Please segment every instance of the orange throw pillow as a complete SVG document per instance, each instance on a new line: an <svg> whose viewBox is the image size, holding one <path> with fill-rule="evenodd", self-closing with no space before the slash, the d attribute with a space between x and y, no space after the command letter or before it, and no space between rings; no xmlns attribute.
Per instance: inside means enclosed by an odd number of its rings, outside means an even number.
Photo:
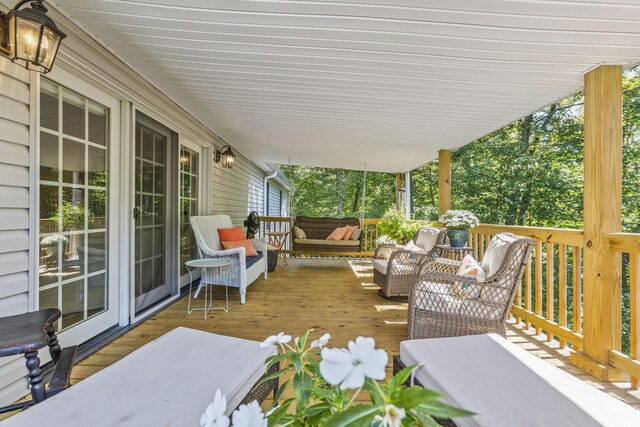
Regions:
<svg viewBox="0 0 640 427"><path fill-rule="evenodd" d="M344 226L346 227L339 227L334 230L325 240L332 241L337 241L342 240L342 239L346 233L347 232L348 226Z"/></svg>
<svg viewBox="0 0 640 427"><path fill-rule="evenodd" d="M347 226L347 231L342 239L343 240L348 240L350 239L352 234L358 229L358 226Z"/></svg>
<svg viewBox="0 0 640 427"><path fill-rule="evenodd" d="M241 227L234 227L232 228L221 228L217 229L218 234L221 242L237 241L246 240L246 237Z"/></svg>
<svg viewBox="0 0 640 427"><path fill-rule="evenodd" d="M232 249L242 247L244 247L246 252L246 256L257 256L259 255L251 241L244 239L246 240L230 241L222 241L222 245L224 249Z"/></svg>

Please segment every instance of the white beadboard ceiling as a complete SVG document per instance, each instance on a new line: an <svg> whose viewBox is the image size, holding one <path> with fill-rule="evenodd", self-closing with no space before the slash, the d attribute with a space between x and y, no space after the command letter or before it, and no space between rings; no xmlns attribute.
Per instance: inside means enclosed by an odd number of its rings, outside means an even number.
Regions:
<svg viewBox="0 0 640 427"><path fill-rule="evenodd" d="M219 0L57 0L53 2L244 155L255 161L360 169L390 172L408 171L436 158L438 150L458 148L581 88L583 72L600 63L631 65L640 62L640 0L583 1L467 0L353 0L331 1Z"/></svg>

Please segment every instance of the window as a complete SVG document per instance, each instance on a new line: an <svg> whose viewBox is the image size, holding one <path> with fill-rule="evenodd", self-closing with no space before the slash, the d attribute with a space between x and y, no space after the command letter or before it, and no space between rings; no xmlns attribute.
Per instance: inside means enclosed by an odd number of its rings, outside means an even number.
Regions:
<svg viewBox="0 0 640 427"><path fill-rule="evenodd" d="M189 222L190 215L198 215L198 196L199 154L192 150L183 146L180 151L180 269L180 275L182 276L189 273L184 263L189 260L198 258L195 238Z"/></svg>

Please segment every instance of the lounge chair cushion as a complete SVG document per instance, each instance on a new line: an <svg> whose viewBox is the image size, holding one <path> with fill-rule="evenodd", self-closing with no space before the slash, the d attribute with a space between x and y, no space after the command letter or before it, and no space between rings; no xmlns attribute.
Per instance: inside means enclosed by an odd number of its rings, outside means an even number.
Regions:
<svg viewBox="0 0 640 427"><path fill-rule="evenodd" d="M476 416L454 420L460 427L479 426L503 427L524 426L567 426L571 427L624 426L640 425L640 412L577 378L539 358L496 334L414 340L400 342L400 358L405 365L423 364L416 372L416 378L423 386L441 392L448 403L476 412Z"/></svg>
<svg viewBox="0 0 640 427"><path fill-rule="evenodd" d="M262 251L257 251L258 256L246 256L246 268L248 269L256 263L261 259L263 255Z"/></svg>
<svg viewBox="0 0 640 427"><path fill-rule="evenodd" d="M241 227L237 227L227 228L218 228L217 231L219 238L221 242L230 241L239 241L244 240L247 238L243 231Z"/></svg>
<svg viewBox="0 0 640 427"><path fill-rule="evenodd" d="M345 234L347 233L349 226L347 225L348 226L339 227L335 228L329 235L325 240L330 241L338 241L342 240Z"/></svg>
<svg viewBox="0 0 640 427"><path fill-rule="evenodd" d="M481 299L466 297L465 295L476 295L480 292L475 285L471 285L465 290L464 295L457 295L455 290L451 288L453 285L443 283L429 282L423 282L418 285L418 289L427 291L428 293L418 293L421 297L415 299L415 307L418 309L451 315L463 316L493 320L499 320L502 314L502 310L494 305L486 304Z"/></svg>
<svg viewBox="0 0 640 427"><path fill-rule="evenodd" d="M419 266L412 264L395 264L394 274L398 275L413 274L419 274ZM389 261L388 259L374 259L372 262L375 269L382 274L386 275L387 273Z"/></svg>
<svg viewBox="0 0 640 427"><path fill-rule="evenodd" d="M493 276L498 270L502 264L510 246L515 240L515 239L507 235L501 233L494 236L485 252L481 265L486 274L487 278Z"/></svg>
<svg viewBox="0 0 640 427"><path fill-rule="evenodd" d="M244 239L245 240L231 241L222 241L222 245L225 250L239 248L241 247L245 249L245 254L249 257L254 256L258 256L258 253L250 240Z"/></svg>
<svg viewBox="0 0 640 427"><path fill-rule="evenodd" d="M424 227L419 229L418 234L415 240L415 244L419 247L426 251L431 251L435 245L439 234L440 230L434 228Z"/></svg>
<svg viewBox="0 0 640 427"><path fill-rule="evenodd" d="M360 241L348 240L344 240L332 241L316 239L297 239L297 238L293 241L297 244L319 245L334 246L352 246L356 247L360 245Z"/></svg>
<svg viewBox="0 0 640 427"><path fill-rule="evenodd" d="M351 236L358 228L358 226L347 226L347 230L345 234L342 239L343 240L349 240Z"/></svg>

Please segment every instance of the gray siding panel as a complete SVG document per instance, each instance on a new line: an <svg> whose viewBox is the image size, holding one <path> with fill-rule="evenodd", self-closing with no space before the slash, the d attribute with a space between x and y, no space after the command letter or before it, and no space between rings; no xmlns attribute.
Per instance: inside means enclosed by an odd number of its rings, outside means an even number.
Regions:
<svg viewBox="0 0 640 427"><path fill-rule="evenodd" d="M0 154L0 231L0 315L4 316L18 314L28 311L29 307L29 202L29 146L30 142L29 133L30 112L29 105L29 75L27 71L5 59L0 59ZM17 397L27 392L27 383L24 378L25 370L23 358L6 358L0 365L0 405L11 403Z"/></svg>
<svg viewBox="0 0 640 427"><path fill-rule="evenodd" d="M242 224L249 212L254 210L261 214L263 210L263 185L264 173L252 163L238 155L233 169L226 169L217 164L213 167L212 212L215 214L224 214L230 216L234 224Z"/></svg>

